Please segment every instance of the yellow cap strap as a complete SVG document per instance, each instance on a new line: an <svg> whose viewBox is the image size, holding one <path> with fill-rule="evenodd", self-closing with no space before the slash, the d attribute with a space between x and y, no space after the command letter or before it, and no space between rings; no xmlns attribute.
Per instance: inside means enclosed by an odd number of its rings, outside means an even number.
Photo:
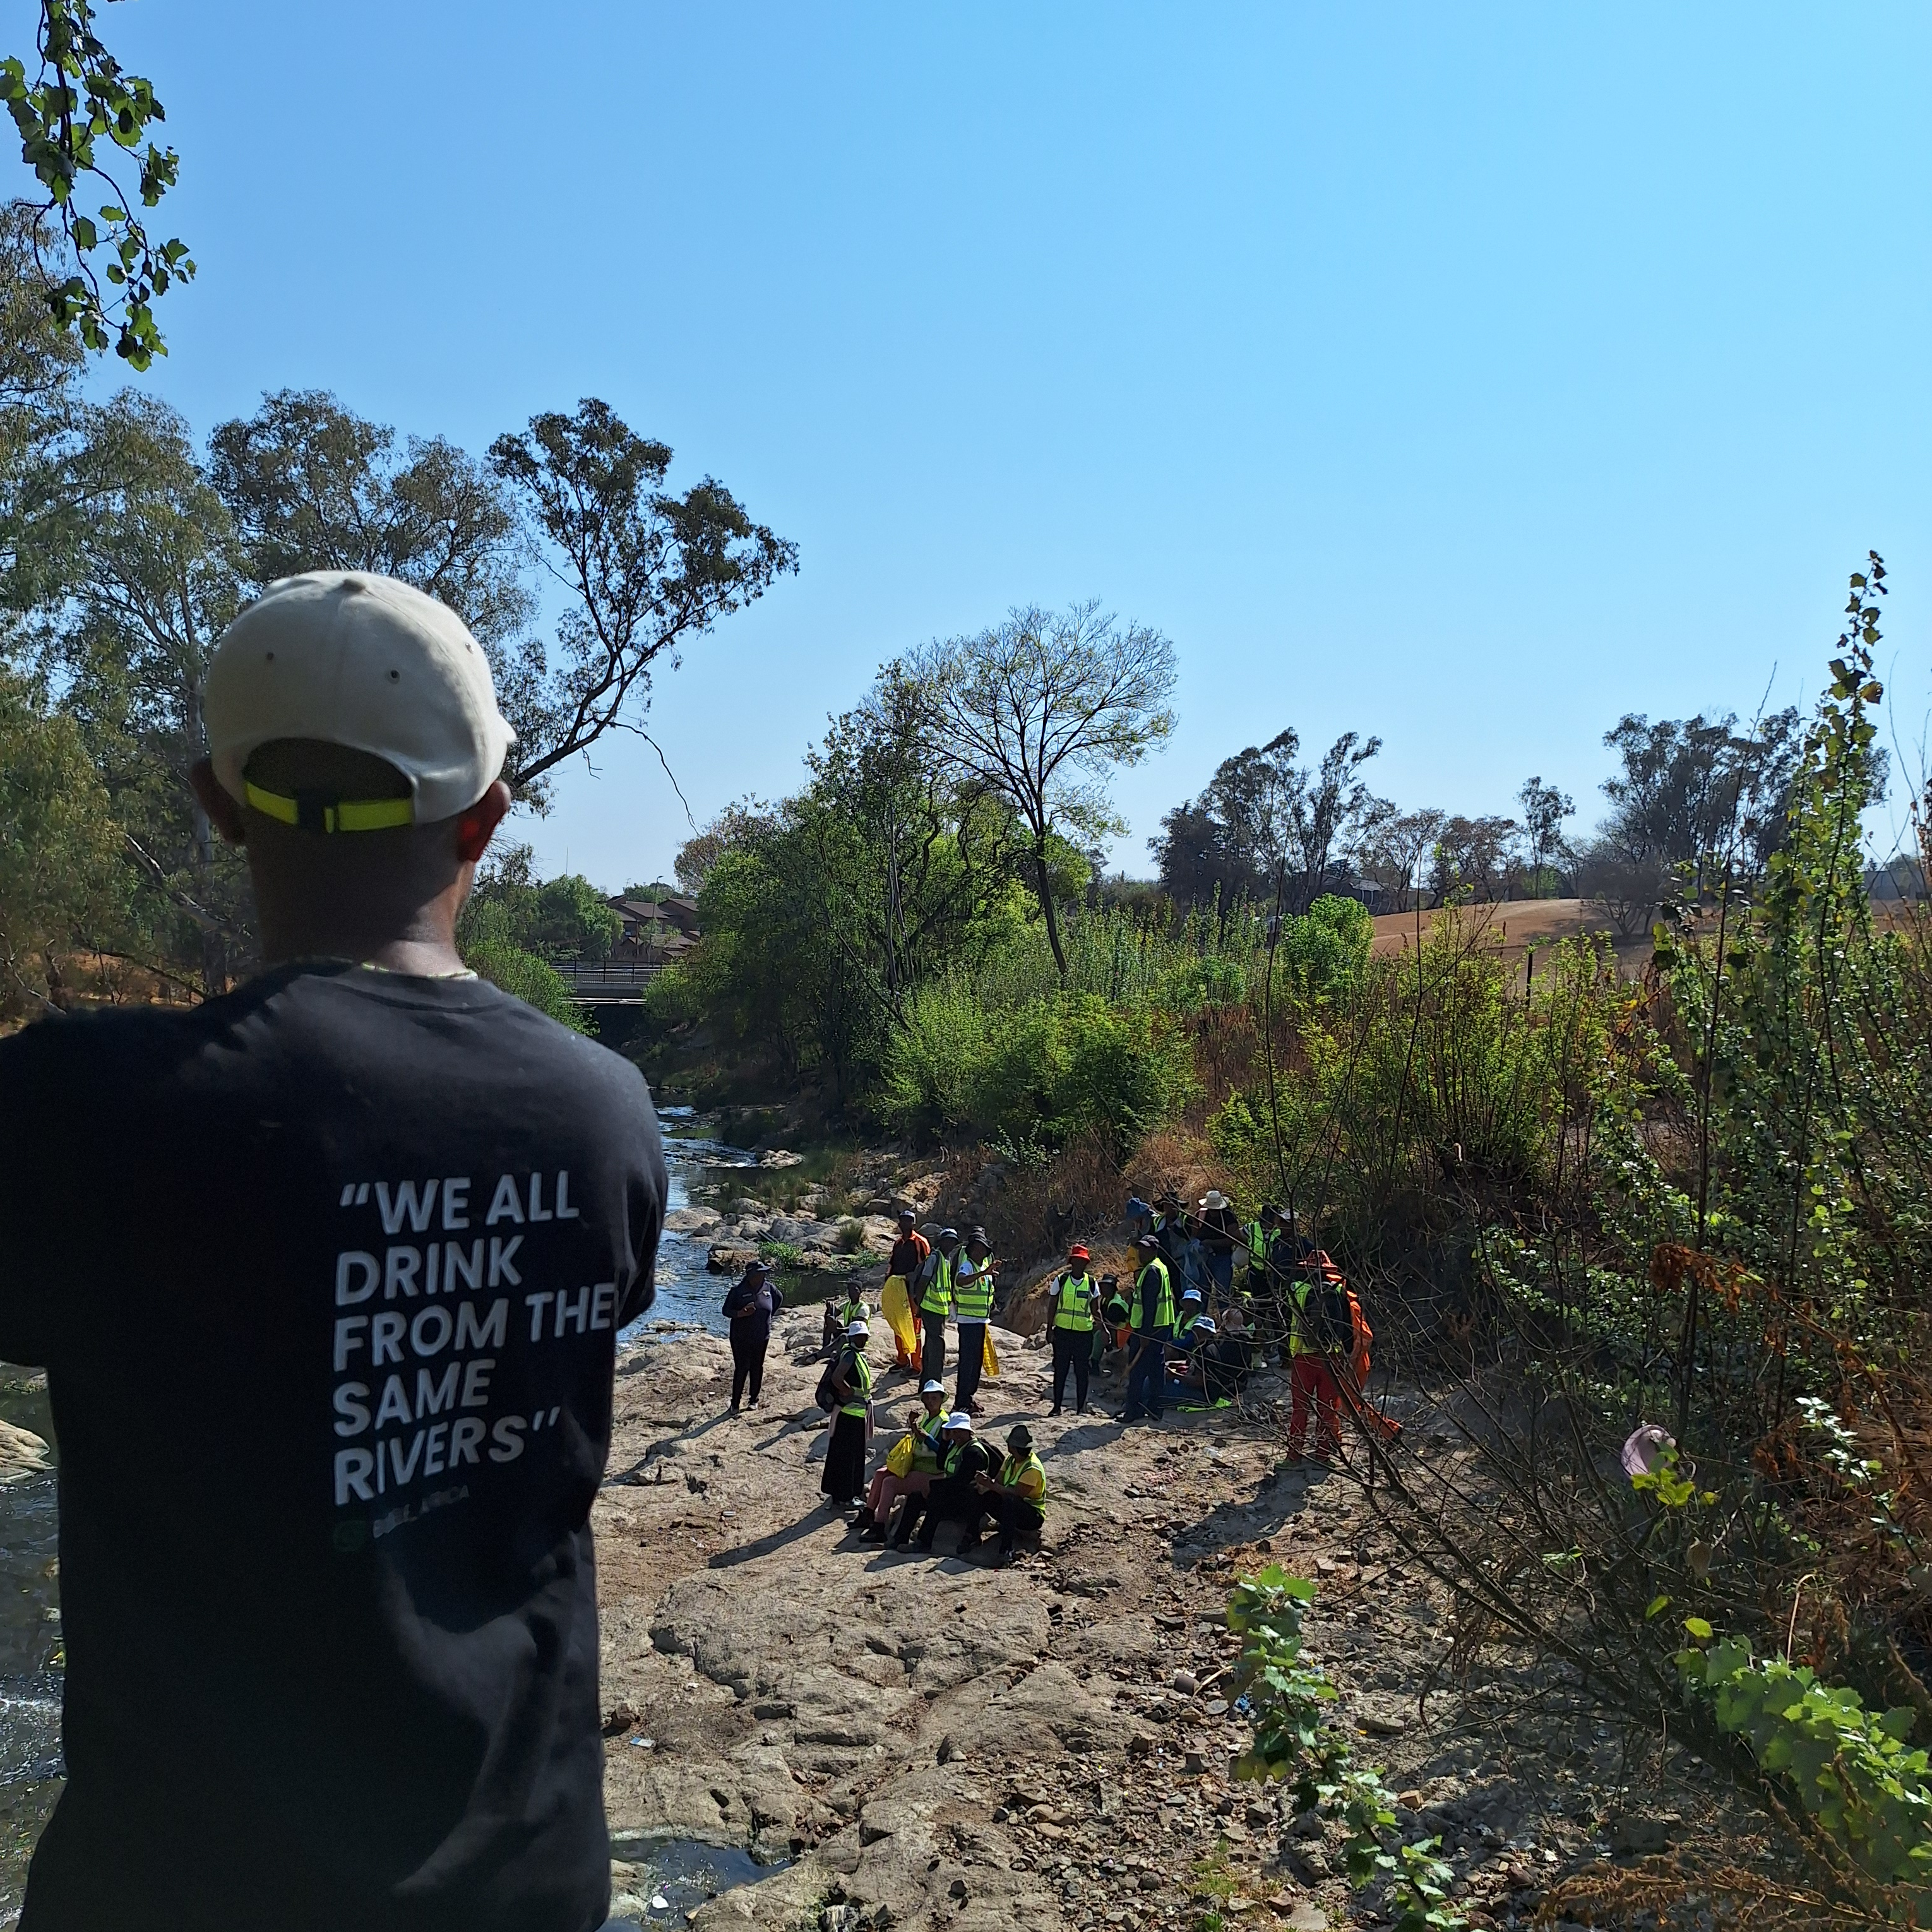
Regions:
<svg viewBox="0 0 1932 1932"><path fill-rule="evenodd" d="M252 807L278 821L304 830L329 832L370 831L406 826L415 822L414 801L408 797L328 803L311 797L295 797L270 792L250 781L244 781L246 800Z"/></svg>

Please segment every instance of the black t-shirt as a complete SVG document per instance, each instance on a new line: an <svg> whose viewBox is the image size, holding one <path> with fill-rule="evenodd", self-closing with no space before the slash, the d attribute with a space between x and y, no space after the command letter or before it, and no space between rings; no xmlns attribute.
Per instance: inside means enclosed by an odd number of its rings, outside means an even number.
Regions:
<svg viewBox="0 0 1932 1932"><path fill-rule="evenodd" d="M480 981L423 980L330 964L282 968L190 1014L136 1011L45 1022L0 1044L0 1358L46 1367L58 1444L68 1785L32 1864L25 1932L114 1925L284 1932L581 1932L603 1922L609 1898L590 1510L608 1450L615 1333L649 1304L665 1189L662 1150L646 1087L631 1064Z"/></svg>

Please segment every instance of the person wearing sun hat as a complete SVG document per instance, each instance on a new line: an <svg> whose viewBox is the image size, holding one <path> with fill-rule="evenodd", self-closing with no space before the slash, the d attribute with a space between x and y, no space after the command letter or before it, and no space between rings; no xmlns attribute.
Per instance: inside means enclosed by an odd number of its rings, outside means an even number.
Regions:
<svg viewBox="0 0 1932 1932"><path fill-rule="evenodd" d="M932 1550L939 1522L950 1520L968 1526L976 1526L983 1510L976 1482L991 1466L991 1453L976 1439L972 1417L956 1410L946 1417L942 1432L940 1470L925 1498L908 1499L892 1546L902 1549L912 1538L916 1521L919 1524L917 1545L924 1553Z"/></svg>
<svg viewBox="0 0 1932 1932"><path fill-rule="evenodd" d="M856 1501L864 1480L866 1457L872 1432L871 1394L873 1378L867 1354L870 1333L868 1321L855 1318L847 1324L843 1348L835 1364L827 1372L836 1403L820 1484L821 1492L832 1508L849 1508Z"/></svg>
<svg viewBox="0 0 1932 1932"><path fill-rule="evenodd" d="M1086 1412L1092 1362L1092 1340L1099 1289L1090 1274L1090 1254L1086 1245L1076 1244L1069 1249L1067 1266L1052 1285L1049 1304L1049 1324L1052 1352L1052 1415L1061 1414L1070 1370L1075 1378L1077 1414Z"/></svg>
<svg viewBox="0 0 1932 1932"><path fill-rule="evenodd" d="M1218 1189L1211 1187L1199 1200L1196 1221L1203 1267L1214 1307L1224 1309L1232 1293L1235 1252L1243 1238L1238 1217L1228 1198Z"/></svg>
<svg viewBox="0 0 1932 1932"><path fill-rule="evenodd" d="M920 1390L921 1407L906 1412L907 1444L910 1452L904 1473L896 1473L888 1466L875 1473L868 1492L864 1510L855 1522L864 1542L884 1543L892 1510L901 1496L924 1497L939 1468L940 1444L946 1415L944 1388L937 1381L927 1381Z"/></svg>
<svg viewBox="0 0 1932 1932"><path fill-rule="evenodd" d="M1022 1424L1010 1431L1007 1440L1008 1453L997 1476L989 1473L976 1478L975 1486L985 1509L1000 1531L999 1556L1012 1556L1018 1537L1036 1538L1045 1522L1047 1486L1046 1474L1030 1430ZM962 1551L977 1540L977 1523L969 1527L970 1542L962 1543Z"/></svg>
<svg viewBox="0 0 1932 1932"><path fill-rule="evenodd" d="M186 1010L124 1009L26 1028L0 1044L1 1356L47 1369L59 1420L66 1783L28 1876L25 1924L484 1928L571 1932L602 1921L610 1895L591 1513L609 1449L616 1333L650 1306L667 1182L650 1096L636 1066L472 975L455 946L456 920L511 797L502 776L511 742L483 651L454 612L406 584L359 572L317 571L272 584L220 639L202 682L206 747L190 782L214 830L246 856L262 967L244 986ZM139 1333L128 1326L128 1256L139 1256Z"/></svg>

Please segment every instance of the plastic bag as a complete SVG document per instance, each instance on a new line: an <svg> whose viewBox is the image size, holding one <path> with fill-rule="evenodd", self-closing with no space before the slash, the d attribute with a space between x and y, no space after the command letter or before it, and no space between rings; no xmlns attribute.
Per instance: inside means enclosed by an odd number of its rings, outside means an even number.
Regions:
<svg viewBox="0 0 1932 1932"><path fill-rule="evenodd" d="M903 1478L909 1474L912 1468L915 1446L912 1436L909 1433L902 1436L889 1453L886 1465L888 1472L896 1478Z"/></svg>
<svg viewBox="0 0 1932 1932"><path fill-rule="evenodd" d="M882 1298L883 1312L893 1336L899 1366L909 1365L916 1356L915 1342L908 1286L903 1276L895 1274L888 1276L884 1286Z"/></svg>

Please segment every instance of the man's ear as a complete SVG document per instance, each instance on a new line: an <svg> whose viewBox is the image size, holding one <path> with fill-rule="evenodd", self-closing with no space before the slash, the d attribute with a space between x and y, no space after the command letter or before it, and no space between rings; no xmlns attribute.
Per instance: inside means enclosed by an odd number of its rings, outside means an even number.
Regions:
<svg viewBox="0 0 1932 1932"><path fill-rule="evenodd" d="M500 778L476 804L458 816L457 854L462 863L475 864L481 860L497 827L512 807L512 796L507 785Z"/></svg>
<svg viewBox="0 0 1932 1932"><path fill-rule="evenodd" d="M240 848L246 844L245 820L241 806L217 779L210 758L203 758L192 765L188 775L190 786L224 842Z"/></svg>

